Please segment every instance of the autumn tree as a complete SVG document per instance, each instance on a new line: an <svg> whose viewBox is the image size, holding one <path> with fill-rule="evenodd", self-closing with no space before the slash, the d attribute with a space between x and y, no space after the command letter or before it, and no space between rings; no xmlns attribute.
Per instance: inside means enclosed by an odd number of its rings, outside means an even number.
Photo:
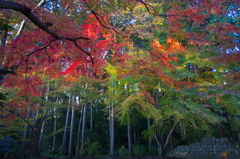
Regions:
<svg viewBox="0 0 240 159"><path fill-rule="evenodd" d="M239 112L239 106L232 107L225 100L237 101L239 97L237 91L239 87L239 53L238 42L239 2L235 0L227 1L223 0L207 1L202 0L194 1L160 1L154 0L140 1L104 1L100 0L54 1L34 1L30 0L24 1L20 0L14 1L0 0L1 17L0 22L1 39L0 58L0 73L1 91L10 89L15 91L6 95L9 101L0 103L4 111L0 114L3 121L11 122L19 120L28 124L23 131L31 128L32 142L33 148L38 153L31 153L36 156L40 155L39 147L40 130L44 121L54 113L53 109L60 98L54 97L49 102L48 82L60 79L57 88L66 88L61 90L66 98L66 91L70 86L84 77L91 79L110 81L104 86L109 94L105 96L110 113L111 155L114 156L114 124L116 120L114 112L118 113L123 122L128 121L129 131L131 133L131 110L126 114L127 110L136 109L147 119L155 122L150 129L153 133L159 148L159 154L162 155L163 149L168 143L171 135L180 122L193 123L200 119L194 113L188 121L189 114L195 109L202 113L201 117L206 122L214 123L218 121L212 113L216 113L220 117L224 117L226 113L231 116L227 118L233 131L237 131L238 125L233 112ZM69 95L68 100L64 99L64 106L69 100L69 105L72 109L72 126L75 118L75 105L70 104L71 99ZM82 148L85 148L84 141L86 128L81 117L79 122L82 127ZM85 94L91 94L88 90L88 80L83 84L78 84L85 88ZM83 110L82 115L86 115L88 104L93 102L91 97ZM166 127L165 142L157 135L162 133ZM125 88L130 87L137 87L133 92ZM79 136L77 155L79 155L80 140ZM187 94L192 91L189 87L196 91L193 95ZM131 153L131 140L128 140L130 153ZM119 85L117 81L125 81L123 85ZM77 94L78 90L68 92Z"/></svg>

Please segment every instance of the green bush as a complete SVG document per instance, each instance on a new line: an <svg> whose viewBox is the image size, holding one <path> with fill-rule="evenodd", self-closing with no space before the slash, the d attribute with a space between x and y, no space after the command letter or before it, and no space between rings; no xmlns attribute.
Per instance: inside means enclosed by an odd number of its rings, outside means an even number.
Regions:
<svg viewBox="0 0 240 159"><path fill-rule="evenodd" d="M100 142L95 141L97 142L91 142L88 140L87 139L86 145L87 145L85 149L84 149L82 153L87 156L91 157L95 157L101 155L101 151L99 151L103 148L102 147L99 143Z"/></svg>
<svg viewBox="0 0 240 159"><path fill-rule="evenodd" d="M133 145L133 152L134 156L141 157L146 156L148 150L143 146L145 145Z"/></svg>
<svg viewBox="0 0 240 159"><path fill-rule="evenodd" d="M120 147L120 148L116 150L116 155L120 157L125 157L129 155L129 150L127 149L123 146Z"/></svg>

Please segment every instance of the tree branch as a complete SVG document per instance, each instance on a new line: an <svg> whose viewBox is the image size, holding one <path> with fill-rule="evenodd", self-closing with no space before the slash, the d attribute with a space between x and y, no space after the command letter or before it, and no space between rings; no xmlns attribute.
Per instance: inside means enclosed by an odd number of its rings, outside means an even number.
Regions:
<svg viewBox="0 0 240 159"><path fill-rule="evenodd" d="M72 41L80 39L89 40L89 38L82 37L74 38L70 38L62 36L60 36L53 31L49 29L48 30L49 24L48 22L46 23L42 21L34 14L32 12L30 8L19 3L10 1L2 0L0 0L0 9L11 9L19 12L26 16L29 19L36 25L41 29L47 33L53 36L54 38L59 39L63 39Z"/></svg>
<svg viewBox="0 0 240 159"><path fill-rule="evenodd" d="M31 9L19 3L14 2L10 1L0 0L1 4L0 2L0 9L11 9L17 11L21 13L27 17L35 24L41 29L43 30L54 37L55 38L59 38L59 37L56 33L49 29L48 28L49 26L45 23L38 19L38 17L34 15L31 11Z"/></svg>
<svg viewBox="0 0 240 159"><path fill-rule="evenodd" d="M68 40L74 42L75 46L78 48L88 56L91 58L91 61L93 65L93 58L90 53L86 51L81 47L77 44L77 40L81 39L85 40L89 40L89 38L83 37L72 38L61 36L60 36L53 31L48 28L49 26L49 24L52 25L51 23L47 22L46 23L42 21L32 12L30 8L19 3L10 1L2 0L0 0L0 9L11 9L19 12L26 16L29 19L36 25L41 29L52 36L53 36L53 38L49 43L49 44L42 48L36 50L26 55L27 57L27 58L31 55L36 52L47 48L51 43L52 42L59 39ZM39 4L38 6L42 5L44 1L45 0L42 0Z"/></svg>
<svg viewBox="0 0 240 159"><path fill-rule="evenodd" d="M177 122L176 120L176 122L171 129L168 135L164 145L163 149L165 149L169 142L171 136L175 128L178 124L180 121L179 119Z"/></svg>
<svg viewBox="0 0 240 159"><path fill-rule="evenodd" d="M173 16L186 16L184 15L173 15L161 14L157 14L159 13L155 10L153 9L155 8L151 5L146 3L142 0L137 1L141 3L145 6L145 7L147 10L149 14L153 14L157 16L159 16L165 18ZM148 6L149 6L155 11L153 12L151 12Z"/></svg>
<svg viewBox="0 0 240 159"><path fill-rule="evenodd" d="M17 33L14 38L15 40L18 36L19 38L19 36L24 30L26 26L26 20L23 20L21 23L20 27ZM41 7L45 4L45 0L41 0L38 4L37 7Z"/></svg>

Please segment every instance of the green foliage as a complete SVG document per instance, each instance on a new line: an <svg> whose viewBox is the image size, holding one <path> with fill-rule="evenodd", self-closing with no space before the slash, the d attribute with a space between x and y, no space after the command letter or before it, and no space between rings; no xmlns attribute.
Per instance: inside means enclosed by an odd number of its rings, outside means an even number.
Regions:
<svg viewBox="0 0 240 159"><path fill-rule="evenodd" d="M0 31L7 30L5 31L10 30L14 30L14 29L10 24L9 26L9 22L1 18L0 19ZM1 75L1 70L0 73Z"/></svg>
<svg viewBox="0 0 240 159"><path fill-rule="evenodd" d="M225 94L221 96L217 99L217 104L220 104L225 110L227 112L232 115L240 115L240 97L236 95L232 94Z"/></svg>
<svg viewBox="0 0 240 159"><path fill-rule="evenodd" d="M101 155L101 151L102 147L99 143L98 141L92 142L89 140L87 140L86 143L86 149L85 147L82 153L86 155L87 156L92 157L96 157Z"/></svg>
<svg viewBox="0 0 240 159"><path fill-rule="evenodd" d="M147 129L141 132L141 134L142 134L144 139L146 139L146 140L150 138L150 139L154 139L153 129L154 125L153 127L152 125L150 129Z"/></svg>
<svg viewBox="0 0 240 159"><path fill-rule="evenodd" d="M116 155L120 157L127 157L129 154L129 150L124 147L126 146L121 146L120 148L116 149Z"/></svg>
<svg viewBox="0 0 240 159"><path fill-rule="evenodd" d="M133 147L133 152L134 156L141 157L143 157L147 155L147 151L148 151L146 147L144 146L146 145L138 145L134 144Z"/></svg>
<svg viewBox="0 0 240 159"><path fill-rule="evenodd" d="M44 136L44 140L47 141L49 141L53 136L58 134L62 132L63 132L65 127L61 127L63 128L58 128L56 132L51 132L51 133ZM68 129L72 128L70 127L70 126L66 128Z"/></svg>
<svg viewBox="0 0 240 159"><path fill-rule="evenodd" d="M51 146L48 145L44 147L44 149L41 154L42 157L56 157L56 158L60 155L58 153L54 154L52 149ZM60 149L57 151L60 152Z"/></svg>

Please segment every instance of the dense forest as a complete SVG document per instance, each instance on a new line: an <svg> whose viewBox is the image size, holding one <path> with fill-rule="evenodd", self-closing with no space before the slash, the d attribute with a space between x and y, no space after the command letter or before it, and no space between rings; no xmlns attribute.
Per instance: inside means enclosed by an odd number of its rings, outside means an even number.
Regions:
<svg viewBox="0 0 240 159"><path fill-rule="evenodd" d="M120 157L165 156L178 145L196 142L207 136L219 138L226 137L234 141L240 140L240 71L239 24L240 0L86 0L0 0L0 153L0 158L53 157L67 156L72 157Z"/></svg>

